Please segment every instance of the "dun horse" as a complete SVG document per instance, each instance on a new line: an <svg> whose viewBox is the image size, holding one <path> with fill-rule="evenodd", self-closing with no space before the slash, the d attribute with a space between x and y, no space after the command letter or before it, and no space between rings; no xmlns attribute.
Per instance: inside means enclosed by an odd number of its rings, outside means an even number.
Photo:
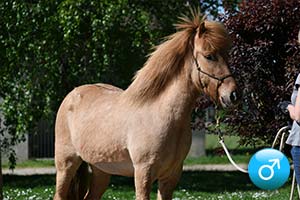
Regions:
<svg viewBox="0 0 300 200"><path fill-rule="evenodd" d="M111 175L134 176L136 199L141 200L148 200L152 183L158 179L158 199L165 200L170 200L174 189L179 180L182 170L183 162L189 150L191 142L191 132L190 125L192 109L199 94L206 93L217 103L226 108L236 103L236 84L227 66L227 52L231 44L228 33L221 23L206 20L198 13L194 13L191 19L183 17L180 23L176 25L178 31L159 45L149 57L143 68L138 71L131 85L125 90L106 84L93 84L80 86L71 91L63 101L57 114L55 133L55 162L57 171L55 200L89 199L93 200L100 199L108 186ZM74 184L86 176L81 171L87 168L87 163L91 166L92 174L88 190L86 194L81 185Z"/></svg>

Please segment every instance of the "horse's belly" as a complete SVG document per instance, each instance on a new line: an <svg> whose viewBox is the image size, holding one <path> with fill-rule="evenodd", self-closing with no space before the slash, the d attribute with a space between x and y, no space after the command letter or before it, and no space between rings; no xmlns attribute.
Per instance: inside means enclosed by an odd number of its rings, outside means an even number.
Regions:
<svg viewBox="0 0 300 200"><path fill-rule="evenodd" d="M120 162L99 162L95 164L94 165L99 169L105 172L106 173L116 175L129 176L133 176L134 174L134 168L132 162L128 161L124 161Z"/></svg>

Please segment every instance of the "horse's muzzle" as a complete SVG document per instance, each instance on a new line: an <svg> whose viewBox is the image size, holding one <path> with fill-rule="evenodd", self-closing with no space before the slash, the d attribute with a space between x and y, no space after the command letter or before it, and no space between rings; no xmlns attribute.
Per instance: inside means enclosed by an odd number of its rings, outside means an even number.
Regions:
<svg viewBox="0 0 300 200"><path fill-rule="evenodd" d="M239 93L235 90L233 91L228 94L224 95L220 97L220 102L222 106L222 107L226 108L235 106L239 103L240 99L240 97Z"/></svg>

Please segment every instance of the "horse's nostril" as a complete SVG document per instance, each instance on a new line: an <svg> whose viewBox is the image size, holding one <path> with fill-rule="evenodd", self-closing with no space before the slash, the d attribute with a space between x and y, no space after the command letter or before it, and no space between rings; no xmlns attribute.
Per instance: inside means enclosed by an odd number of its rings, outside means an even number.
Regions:
<svg viewBox="0 0 300 200"><path fill-rule="evenodd" d="M237 102L238 100L238 95L236 91L232 91L234 92L231 92L230 97L231 102Z"/></svg>

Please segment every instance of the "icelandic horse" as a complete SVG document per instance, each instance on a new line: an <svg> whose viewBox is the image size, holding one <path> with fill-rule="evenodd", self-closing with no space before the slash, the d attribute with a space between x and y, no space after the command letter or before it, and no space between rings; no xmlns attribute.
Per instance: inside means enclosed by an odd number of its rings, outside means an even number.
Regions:
<svg viewBox="0 0 300 200"><path fill-rule="evenodd" d="M56 184L55 200L78 199L93 200L100 199L108 186L111 175L118 175L134 177L136 200L149 200L152 183L158 179L158 193L157 198L161 200L171 200L173 191L180 178L183 166L183 162L189 150L191 143L191 130L190 126L191 114L197 98L202 92L209 95L213 101L225 107L233 106L237 101L237 86L228 68L227 57L231 42L228 32L221 23L207 20L198 12L192 12L192 18L182 17L180 22L176 26L177 32L167 37L163 43L157 46L144 65L136 74L131 85L125 90L106 84L91 84L77 87L66 96L58 110L55 129L55 146ZM78 183L85 175L88 164L91 168L92 173L88 190Z"/></svg>

